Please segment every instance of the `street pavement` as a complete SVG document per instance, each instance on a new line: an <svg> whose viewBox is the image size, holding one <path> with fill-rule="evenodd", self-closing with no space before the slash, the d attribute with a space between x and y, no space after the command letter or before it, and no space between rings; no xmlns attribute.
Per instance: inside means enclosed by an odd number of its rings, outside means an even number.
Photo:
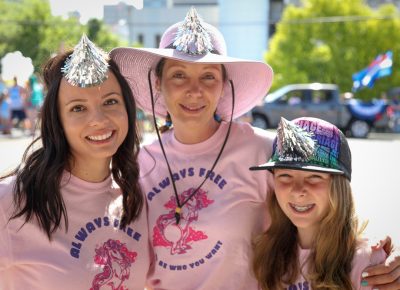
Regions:
<svg viewBox="0 0 400 290"><path fill-rule="evenodd" d="M368 139L349 139L349 143L352 151L353 159L353 171L352 186L356 205L356 209L361 221L369 220L367 231L368 236L378 238L382 238L386 235L390 235L400 247L400 154L400 134L371 133ZM27 137L18 132L13 132L13 137L7 137L0 135L0 172L14 168L20 161L23 153L27 145L32 141L32 137ZM154 134L144 134L144 142L149 142L154 139Z"/></svg>

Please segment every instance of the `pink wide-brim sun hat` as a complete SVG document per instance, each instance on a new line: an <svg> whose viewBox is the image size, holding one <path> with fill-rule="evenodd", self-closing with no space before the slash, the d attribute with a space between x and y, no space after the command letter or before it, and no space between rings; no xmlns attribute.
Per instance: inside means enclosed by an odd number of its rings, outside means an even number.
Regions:
<svg viewBox="0 0 400 290"><path fill-rule="evenodd" d="M223 36L216 28L209 24L203 22L202 25L209 34L214 51L201 55L194 55L179 51L171 46L177 33L179 28L182 23L176 23L166 30L161 39L160 48L139 48L121 47L113 49L110 53L110 57L116 62L123 76L125 77L129 84L138 106L138 107L151 114L152 110L151 98L148 77L148 73L151 69L151 79L155 105L155 114L159 117L166 117L167 111L163 97L156 93L155 86L156 78L155 71L156 67L160 60L164 58L192 63L213 64L223 64L227 73L227 79L233 81L235 93L235 100L233 118L234 119L244 114L250 110L262 100L267 93L271 86L273 78L273 71L270 66L262 62L230 57L226 55L226 45ZM230 85L227 83L224 88L223 94L217 106L217 113L225 120L231 118L232 106L232 91Z"/></svg>

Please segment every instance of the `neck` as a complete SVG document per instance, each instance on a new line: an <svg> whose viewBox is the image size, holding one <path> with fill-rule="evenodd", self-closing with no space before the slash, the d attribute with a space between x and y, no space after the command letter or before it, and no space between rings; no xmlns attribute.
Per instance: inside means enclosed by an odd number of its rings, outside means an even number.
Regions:
<svg viewBox="0 0 400 290"><path fill-rule="evenodd" d="M316 230L312 229L306 229L298 228L298 235L300 247L303 249L310 249L312 248L315 237L315 234Z"/></svg>
<svg viewBox="0 0 400 290"><path fill-rule="evenodd" d="M77 177L88 182L94 182L92 183L100 182L104 181L110 174L110 160L103 160L96 162L88 162L87 160L71 161L70 164L72 174Z"/></svg>
<svg viewBox="0 0 400 290"><path fill-rule="evenodd" d="M213 119L207 124L195 124L192 126L188 126L185 124L174 124L174 134L176 139L180 142L184 144L196 144L205 141L211 137L219 128L220 124Z"/></svg>

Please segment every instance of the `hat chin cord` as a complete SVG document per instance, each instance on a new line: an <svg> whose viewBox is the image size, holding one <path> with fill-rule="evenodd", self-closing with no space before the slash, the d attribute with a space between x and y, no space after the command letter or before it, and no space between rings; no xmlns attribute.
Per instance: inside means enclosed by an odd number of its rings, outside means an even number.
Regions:
<svg viewBox="0 0 400 290"><path fill-rule="evenodd" d="M175 214L176 224L179 224L181 217L181 210L184 205L196 194L205 182L211 173L214 169L221 156L230 135L231 127L233 119L234 108L235 102L235 92L233 82L234 81L230 80L229 81L232 91L232 107L230 119L228 129L222 145L220 150L210 170L206 174L204 179L198 187L185 199L182 202L180 201L175 182L169 162L167 158L160 134L157 124L155 112L155 104L154 100L152 84L151 79L151 68L148 73L148 81L150 92L151 98L152 112L154 125L162 152L167 165L172 184L177 205L175 209Z"/></svg>

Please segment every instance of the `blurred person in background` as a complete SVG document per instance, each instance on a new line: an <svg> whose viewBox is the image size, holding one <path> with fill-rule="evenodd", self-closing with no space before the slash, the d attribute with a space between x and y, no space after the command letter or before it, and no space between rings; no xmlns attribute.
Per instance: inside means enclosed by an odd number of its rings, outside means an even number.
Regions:
<svg viewBox="0 0 400 290"><path fill-rule="evenodd" d="M10 135L11 133L11 116L10 101L6 90L4 85L4 87L2 90L0 87L0 129L3 135Z"/></svg>
<svg viewBox="0 0 400 290"><path fill-rule="evenodd" d="M27 92L23 87L19 85L17 77L14 77L12 86L7 89L10 102L11 116L11 121L13 126L17 128L21 128L24 130L29 128L29 121L26 114L26 104Z"/></svg>
<svg viewBox="0 0 400 290"><path fill-rule="evenodd" d="M33 136L37 127L36 120L44 99L43 90L43 86L38 80L37 75L31 75L27 83L27 94L26 107L26 111L29 121L29 126L30 134Z"/></svg>

